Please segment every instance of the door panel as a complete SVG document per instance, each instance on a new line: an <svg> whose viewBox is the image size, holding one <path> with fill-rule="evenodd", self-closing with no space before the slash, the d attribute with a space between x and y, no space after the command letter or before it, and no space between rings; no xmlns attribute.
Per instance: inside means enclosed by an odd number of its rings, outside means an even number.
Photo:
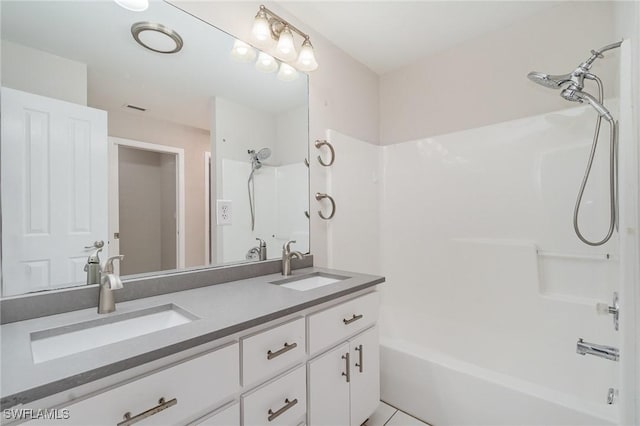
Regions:
<svg viewBox="0 0 640 426"><path fill-rule="evenodd" d="M376 326L360 334L350 341L351 365L351 386L350 390L351 408L351 415L350 426L360 426L374 412L379 404L380 398L379 350L378 330Z"/></svg>
<svg viewBox="0 0 640 426"><path fill-rule="evenodd" d="M2 139L1 143L2 215L2 244L3 296L59 287L84 281L84 260L90 253L83 248L98 240L107 240L107 112L7 88L2 88ZM105 246L103 256L107 255Z"/></svg>
<svg viewBox="0 0 640 426"><path fill-rule="evenodd" d="M309 408L309 425L314 426L322 426L349 425L349 384L343 375L346 371L346 360L342 357L349 352L349 344L345 343L309 363Z"/></svg>

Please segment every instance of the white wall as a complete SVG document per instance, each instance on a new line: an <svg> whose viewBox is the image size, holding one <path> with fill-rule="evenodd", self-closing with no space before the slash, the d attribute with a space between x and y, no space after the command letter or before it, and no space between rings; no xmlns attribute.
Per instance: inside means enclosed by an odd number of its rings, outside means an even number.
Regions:
<svg viewBox="0 0 640 426"><path fill-rule="evenodd" d="M109 135L129 139L163 145L176 147L184 149L185 157L185 267L191 267L205 265L205 177L204 154L210 149L210 140L209 131L192 127L146 117L142 113L114 110L109 111L108 127Z"/></svg>
<svg viewBox="0 0 640 426"><path fill-rule="evenodd" d="M40 95L58 99L82 105L87 105L87 68L85 64L5 40L2 40L1 48L2 80L2 85L8 87Z"/></svg>
<svg viewBox="0 0 640 426"><path fill-rule="evenodd" d="M640 266L639 256L640 238L639 234L626 233L621 236L621 253L628 255L622 259L622 269L620 294L621 298L621 309L623 313L621 352L626 354L621 360L622 383L621 388L622 424L640 424L640 344L637 339L640 334ZM621 72L621 102L630 109L627 114L621 118L621 140L635 140L635 149L629 149L621 146L621 171L632 169L633 174L619 183L623 187L636 184L640 186L640 159L638 155L638 146L640 139L640 122L639 118L640 100L640 3L627 1L614 3L614 12L616 39L628 39L630 56L627 61L623 61ZM638 193L633 197L621 201L620 208L622 213L629 208L638 212ZM626 217L621 217L621 229L638 228L640 217Z"/></svg>
<svg viewBox="0 0 640 426"><path fill-rule="evenodd" d="M314 140L323 138L326 130L331 129L377 144L379 139L378 134L378 76L373 72L338 48L272 2L265 2L267 6L286 19L297 25L310 34L320 68L309 75L309 133L311 158L318 154L312 144ZM173 0L172 3L242 40L250 41L252 21L261 3L252 1L242 2L223 1L205 2ZM327 224L315 215L311 215L310 225L311 235L311 251L316 265L322 266L328 264ZM311 161L310 176L310 194L327 191L326 173L318 164ZM315 210L319 205L312 199L311 211Z"/></svg>
<svg viewBox="0 0 640 426"><path fill-rule="evenodd" d="M419 60L414 64L380 77L380 144L391 144L505 121L569 107L559 94L530 82L526 77L527 73L534 70L554 74L562 74L570 72L590 55L590 51L619 40L614 31L613 2L567 2L495 31L442 52ZM592 70L604 80L607 97L614 95L617 89L617 73L618 51L605 53L606 58L596 62Z"/></svg>
<svg viewBox="0 0 640 426"><path fill-rule="evenodd" d="M308 122L308 106L304 105L281 113L276 116L276 149L280 165L302 163L307 156L308 152L308 133L309 129Z"/></svg>

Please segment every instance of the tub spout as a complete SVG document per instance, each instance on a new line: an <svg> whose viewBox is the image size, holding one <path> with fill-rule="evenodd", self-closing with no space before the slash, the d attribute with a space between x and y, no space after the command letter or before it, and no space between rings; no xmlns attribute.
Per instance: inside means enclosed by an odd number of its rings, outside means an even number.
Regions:
<svg viewBox="0 0 640 426"><path fill-rule="evenodd" d="M581 338L579 338L577 343L576 352L581 355L585 355L588 354L614 361L619 361L619 349L614 347L601 345L592 343L586 342Z"/></svg>

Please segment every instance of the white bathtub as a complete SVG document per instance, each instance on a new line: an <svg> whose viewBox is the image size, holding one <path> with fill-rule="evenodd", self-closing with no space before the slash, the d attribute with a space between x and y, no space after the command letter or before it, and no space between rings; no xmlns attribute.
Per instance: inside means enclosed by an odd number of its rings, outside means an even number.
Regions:
<svg viewBox="0 0 640 426"><path fill-rule="evenodd" d="M582 401L573 396L452 358L411 342L381 336L381 400L435 426L462 425L613 425L618 423L617 407Z"/></svg>

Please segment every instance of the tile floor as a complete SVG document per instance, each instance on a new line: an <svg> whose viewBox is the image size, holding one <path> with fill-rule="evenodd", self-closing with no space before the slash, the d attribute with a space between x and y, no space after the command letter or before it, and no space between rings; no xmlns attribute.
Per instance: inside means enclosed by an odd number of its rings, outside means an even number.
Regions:
<svg viewBox="0 0 640 426"><path fill-rule="evenodd" d="M372 416L365 422L363 426L429 426L429 425L385 403L381 401L380 404Z"/></svg>

